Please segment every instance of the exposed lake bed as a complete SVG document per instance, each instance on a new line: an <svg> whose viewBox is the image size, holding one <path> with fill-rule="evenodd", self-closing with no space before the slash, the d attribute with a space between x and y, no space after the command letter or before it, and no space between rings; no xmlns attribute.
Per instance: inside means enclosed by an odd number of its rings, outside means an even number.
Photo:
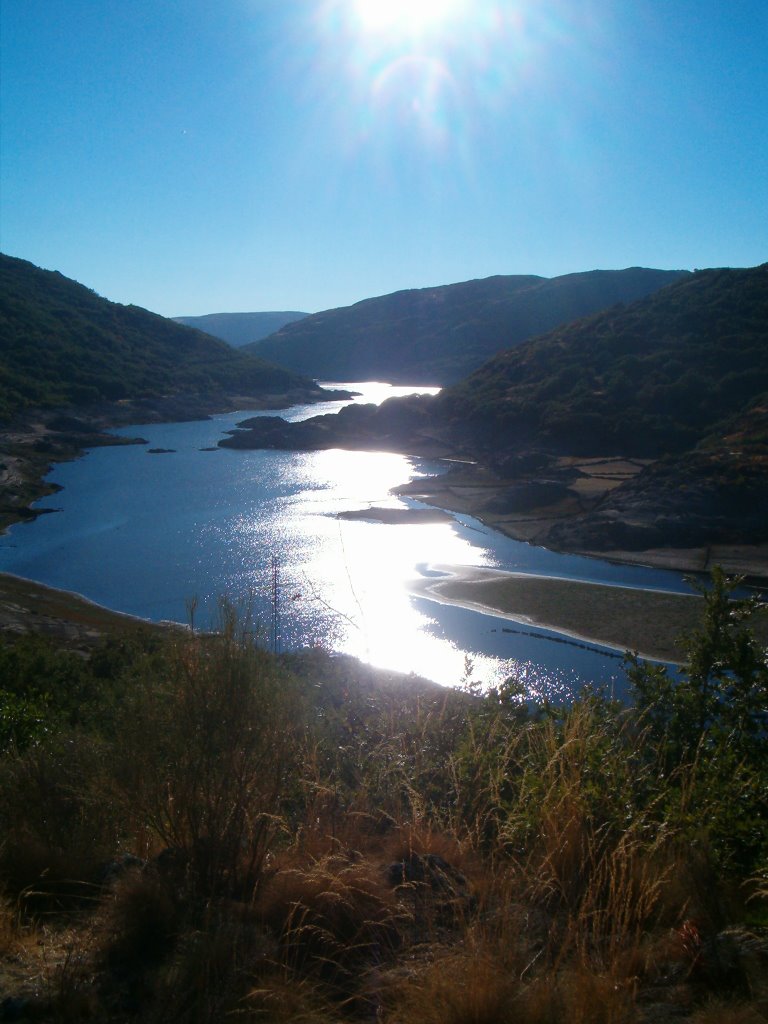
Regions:
<svg viewBox="0 0 768 1024"><path fill-rule="evenodd" d="M680 635L698 627L702 610L702 598L694 594L683 594L506 572L490 569L452 570L446 566L445 577L426 580L417 587L415 592L466 607L479 609L517 621L550 628L569 636L622 651L636 652L643 658L671 663L679 661L681 652L677 642ZM768 623L761 619L754 626L757 637L768 645Z"/></svg>

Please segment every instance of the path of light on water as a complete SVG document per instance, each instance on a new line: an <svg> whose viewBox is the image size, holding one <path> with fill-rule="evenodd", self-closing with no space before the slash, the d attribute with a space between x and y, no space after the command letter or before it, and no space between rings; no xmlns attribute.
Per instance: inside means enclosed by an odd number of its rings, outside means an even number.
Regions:
<svg viewBox="0 0 768 1024"><path fill-rule="evenodd" d="M408 508L405 502L391 496L388 491L406 479L417 475L403 456L390 454L330 450L302 457L303 486L274 509L272 520L242 518L237 525L237 546L255 554L279 532L284 550L291 550L291 561L280 567L281 625L285 642L292 646L291 619L305 618L298 612L320 607L330 614L334 648L380 666L455 681L462 676L465 654L457 646L428 632L434 622L414 609L407 586L419 578L418 564L442 560L457 565L489 564L483 553L459 536L451 523L408 525L338 519L336 513L361 509L361 494L369 505L390 508ZM252 588L258 589L260 570L253 569Z"/></svg>

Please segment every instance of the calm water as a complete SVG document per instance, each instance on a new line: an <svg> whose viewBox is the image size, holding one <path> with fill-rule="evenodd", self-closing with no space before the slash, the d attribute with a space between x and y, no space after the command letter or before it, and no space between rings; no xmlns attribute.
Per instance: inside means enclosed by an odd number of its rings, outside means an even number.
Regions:
<svg viewBox="0 0 768 1024"><path fill-rule="evenodd" d="M78 461L56 466L50 477L65 489L38 504L60 511L15 527L0 540L0 569L82 594L103 605L150 619L188 621L188 604L195 599L197 624L214 622L222 596L249 607L267 635L273 620L273 560L278 566L279 645L283 649L319 645L358 656L379 666L417 673L447 684L459 683L470 665L473 679L497 682L514 672L524 677L531 692L567 693L586 680L621 685L620 661L606 648L580 646L549 631L411 596L408 587L421 578L436 574L438 565L481 566L625 585L682 591L687 589L678 573L611 565L597 560L560 555L508 539L466 516L438 525L394 525L338 519L335 513L372 506L418 507L418 502L391 497L390 489L419 476L441 471L438 463L391 454L332 450L314 453L208 450L239 420L251 414L246 410L200 422L134 426L117 433L146 438L148 445L95 449ZM375 401L414 390L377 384L354 385L363 395L356 401ZM279 414L294 420L340 408L341 402L297 407ZM148 448L175 449L169 454L148 454Z"/></svg>

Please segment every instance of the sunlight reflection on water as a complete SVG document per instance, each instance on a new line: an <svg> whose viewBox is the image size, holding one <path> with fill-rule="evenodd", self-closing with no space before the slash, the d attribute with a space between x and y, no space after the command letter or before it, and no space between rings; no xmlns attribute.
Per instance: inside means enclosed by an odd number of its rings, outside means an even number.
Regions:
<svg viewBox="0 0 768 1024"><path fill-rule="evenodd" d="M339 519L338 513L369 508L407 508L417 505L392 496L389 490L408 479L425 473L401 455L332 450L296 456L294 464L286 469L293 492L274 504L270 514L239 518L232 530L232 545L241 552L250 552L253 568L245 575L251 590L263 589L263 559L258 556L265 545L282 550L287 556L280 560L281 622L284 643L290 647L298 624L312 632L315 642L326 642L329 628L335 639L334 648L380 666L455 681L463 676L465 652L457 645L432 633L438 619L415 610L407 587L420 576L417 565L441 559L459 565L488 564L483 554L458 535L451 523L407 525Z"/></svg>
<svg viewBox="0 0 768 1024"><path fill-rule="evenodd" d="M545 669L531 661L484 652L468 633L458 641L443 625L448 615L475 616L488 633L496 632L496 647L504 647L500 626L490 627L491 617L456 609L448 610L427 600L415 601L409 592L412 585L430 572L430 564L449 563L455 566L492 566L499 562L454 522L393 525L374 521L338 519L339 513L370 508L404 509L422 507L419 502L394 497L390 492L396 485L439 468L394 454L334 450L296 455L282 470L287 493L268 510L249 517L242 516L232 525L230 543L243 554L241 583L266 601L270 598L264 576L264 550L280 550L280 640L287 649L303 643L316 643L360 658L378 666L455 684L468 677L496 684L513 673L524 677L531 695L555 694L572 688L569 672L550 666Z"/></svg>

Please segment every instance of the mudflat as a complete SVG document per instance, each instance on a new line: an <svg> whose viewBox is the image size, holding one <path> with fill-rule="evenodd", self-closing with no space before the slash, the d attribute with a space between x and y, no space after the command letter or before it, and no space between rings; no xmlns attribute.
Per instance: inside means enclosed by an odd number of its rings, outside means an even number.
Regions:
<svg viewBox="0 0 768 1024"><path fill-rule="evenodd" d="M440 601L498 615L521 622L547 628L622 651L633 651L648 659L679 663L682 656L677 641L681 634L698 627L703 604L702 598L694 594L688 595L503 572L498 570L441 567L448 575L442 578L425 580L414 585L414 593ZM758 640L768 644L768 614L757 615L753 627Z"/></svg>

